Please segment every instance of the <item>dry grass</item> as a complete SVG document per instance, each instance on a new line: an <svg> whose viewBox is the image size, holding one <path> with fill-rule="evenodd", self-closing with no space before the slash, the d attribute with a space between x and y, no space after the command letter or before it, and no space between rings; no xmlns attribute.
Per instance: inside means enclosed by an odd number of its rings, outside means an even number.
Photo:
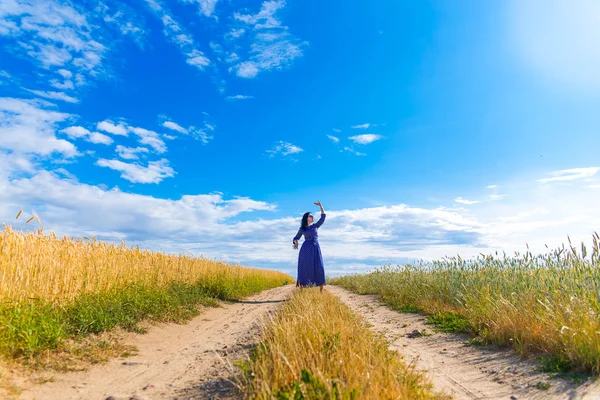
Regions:
<svg viewBox="0 0 600 400"><path fill-rule="evenodd" d="M329 281L333 284L338 284L359 293L379 294L386 303L401 311L418 311L436 315L442 319L459 319L484 341L511 346L523 353L542 353L547 370L555 372L577 370L600 374L600 253L597 234L590 252L583 244L578 248L570 245L537 257L530 253L498 256L481 256L472 260L464 260L457 256L428 264L380 268L369 274L341 277Z"/></svg>
<svg viewBox="0 0 600 400"><path fill-rule="evenodd" d="M427 379L412 366L407 366L398 353L389 350L389 345L385 340L368 329L364 320L327 291L321 294L315 289L297 290L290 301L286 303L264 329L262 342L258 345L246 369L248 379L246 397L261 399L419 399L446 398L446 396L434 394Z"/></svg>
<svg viewBox="0 0 600 400"><path fill-rule="evenodd" d="M75 339L81 343L88 334L96 334L119 327L129 330L141 330L140 323L145 320L182 322L198 314L198 305L215 305L215 299L239 299L254 293L293 282L290 276L279 272L231 265L202 258L167 254L101 242L94 239L79 239L43 233L41 229L34 232L19 232L6 225L0 233L0 353L10 357L24 358L37 364L45 352L80 354L80 359L86 359L93 352L110 355L110 350L87 352L68 345L68 340Z"/></svg>
<svg viewBox="0 0 600 400"><path fill-rule="evenodd" d="M53 234L44 235L41 230L27 233L15 231L5 225L5 230L0 233L0 302L16 302L33 299L38 299L61 303L72 301L83 293L103 293L132 284L155 288L167 287L174 282L200 283L211 288L220 297L239 298L256 291L256 287L266 284L276 286L293 281L291 277L280 272L234 266L208 259L191 257L183 255L172 255L102 242L92 239L60 238Z"/></svg>

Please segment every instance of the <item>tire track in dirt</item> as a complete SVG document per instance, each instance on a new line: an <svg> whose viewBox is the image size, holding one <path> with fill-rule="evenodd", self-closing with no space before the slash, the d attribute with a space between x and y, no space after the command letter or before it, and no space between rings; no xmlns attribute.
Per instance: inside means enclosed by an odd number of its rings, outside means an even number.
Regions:
<svg viewBox="0 0 600 400"><path fill-rule="evenodd" d="M537 371L538 364L532 360L526 360L507 349L500 349L495 346L480 347L464 344L469 336L434 332L422 314L401 313L394 311L380 301L378 296L368 295L356 295L338 286L327 286L329 291L341 298L343 302L362 315L376 332L382 332L391 343L390 347L404 356L407 362L416 362L419 369L424 370L431 379L435 389L452 394L458 399L576 399L595 400L600 399L600 383L589 381L583 384L578 384L562 379L549 379L549 375ZM429 335L410 338L406 336L415 330L422 331L424 328ZM547 382L552 386L547 390L542 390L535 387L539 382Z"/></svg>
<svg viewBox="0 0 600 400"><path fill-rule="evenodd" d="M125 359L114 359L105 364L91 367L88 371L54 375L54 381L30 387L20 397L27 400L106 399L111 396L114 400L129 399L172 399L239 398L240 394L229 380L232 373L231 365L236 361L245 357L255 342L263 317L277 309L291 294L293 286L289 285L265 291L241 301L223 304L217 308L207 308L198 316L186 324L161 324L154 326L144 335L128 335L128 342L138 347L138 354Z"/></svg>

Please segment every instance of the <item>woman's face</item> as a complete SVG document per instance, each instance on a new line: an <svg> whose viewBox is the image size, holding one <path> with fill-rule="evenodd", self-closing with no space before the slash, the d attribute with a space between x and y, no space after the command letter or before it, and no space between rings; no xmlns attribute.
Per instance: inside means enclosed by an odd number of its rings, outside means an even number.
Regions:
<svg viewBox="0 0 600 400"><path fill-rule="evenodd" d="M313 215L309 215L307 219L307 221L309 225L313 223L314 218Z"/></svg>

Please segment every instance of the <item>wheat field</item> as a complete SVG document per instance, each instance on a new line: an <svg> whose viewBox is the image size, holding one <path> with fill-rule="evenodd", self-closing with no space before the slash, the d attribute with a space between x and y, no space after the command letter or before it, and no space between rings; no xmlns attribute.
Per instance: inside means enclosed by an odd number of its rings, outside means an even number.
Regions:
<svg viewBox="0 0 600 400"><path fill-rule="evenodd" d="M368 274L341 277L329 281L362 294L380 294L383 300L397 310L430 314L432 321L447 325L452 329L467 330L474 334L478 342L511 346L521 353L540 355L548 372L582 371L600 374L600 236L594 234L592 247L568 245L541 255L526 254L480 256L475 259L465 260L458 256L421 264L379 268Z"/></svg>
<svg viewBox="0 0 600 400"><path fill-rule="evenodd" d="M117 327L134 330L142 320L182 321L196 314L198 305L214 303L214 299L240 299L253 293L294 282L290 276L280 272L227 264L203 258L191 257L183 254L173 255L117 244L105 243L92 238L59 237L53 233L45 234L41 229L31 232L16 231L6 224L0 234L0 353L12 356L32 356L44 350L57 348L67 339L91 333L99 333Z"/></svg>

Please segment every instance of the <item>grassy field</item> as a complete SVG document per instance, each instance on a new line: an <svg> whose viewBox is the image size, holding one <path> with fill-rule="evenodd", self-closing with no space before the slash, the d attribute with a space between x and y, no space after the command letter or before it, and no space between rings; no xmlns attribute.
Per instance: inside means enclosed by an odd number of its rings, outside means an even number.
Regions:
<svg viewBox="0 0 600 400"><path fill-rule="evenodd" d="M367 328L365 321L352 311L337 298L326 291L321 295L317 289L297 290L291 300L285 304L272 320L267 322L260 342L245 369L247 378L246 397L256 399L446 399L446 396L433 393L429 381L411 366L406 365L397 353L389 350L387 342Z"/></svg>
<svg viewBox="0 0 600 400"><path fill-rule="evenodd" d="M453 257L427 264L380 268L368 274L342 277L330 280L330 284L336 284L362 294L379 294L383 300L399 311L430 313L430 319L448 330L469 331L477 335L479 341L511 346L523 353L543 354L544 368L551 372L582 371L600 374L600 260L599 237L595 234L592 248L568 246L540 255L524 254L484 256L469 260Z"/></svg>
<svg viewBox="0 0 600 400"><path fill-rule="evenodd" d="M238 299L260 291L293 282L292 277L279 272L233 266L211 260L180 255L172 255L105 243L90 239L59 238L53 234L44 235L40 230L28 233L17 232L6 226L0 233L0 355L23 359L34 357L44 351L61 349L68 339L82 338L91 333L99 333L119 327L131 330L139 329L139 323L144 320L165 321L181 321L196 315L199 304L212 304L217 299Z"/></svg>

